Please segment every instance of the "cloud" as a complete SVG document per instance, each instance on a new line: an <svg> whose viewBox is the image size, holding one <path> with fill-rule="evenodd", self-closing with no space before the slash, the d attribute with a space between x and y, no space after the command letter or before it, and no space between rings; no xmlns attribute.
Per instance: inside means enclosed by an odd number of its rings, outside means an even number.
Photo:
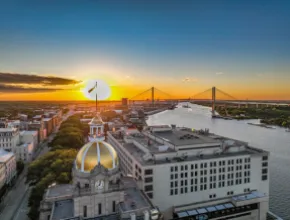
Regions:
<svg viewBox="0 0 290 220"><path fill-rule="evenodd" d="M0 72L0 82L3 84L12 84L10 83L17 84L40 84L46 86L65 85L72 85L77 84L81 82L74 79L63 78L59 77L48 76L32 75L25 74L11 73L4 73Z"/></svg>
<svg viewBox="0 0 290 220"><path fill-rule="evenodd" d="M224 75L226 73L220 72L216 72L216 75Z"/></svg>
<svg viewBox="0 0 290 220"><path fill-rule="evenodd" d="M0 93L28 93L45 92L51 92L59 90L63 90L62 89L48 88L35 88L12 85L10 85L0 84Z"/></svg>
<svg viewBox="0 0 290 220"><path fill-rule="evenodd" d="M187 78L182 79L182 82L186 83L193 82L197 82L197 79L193 78L185 77Z"/></svg>

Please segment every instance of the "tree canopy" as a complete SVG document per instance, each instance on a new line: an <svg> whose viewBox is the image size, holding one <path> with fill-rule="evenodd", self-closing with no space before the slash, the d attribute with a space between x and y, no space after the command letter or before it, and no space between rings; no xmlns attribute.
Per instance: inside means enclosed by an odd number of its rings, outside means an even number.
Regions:
<svg viewBox="0 0 290 220"><path fill-rule="evenodd" d="M87 127L80 123L80 116L70 116L66 121L62 123L58 132L54 138L49 144L51 150L44 155L40 157L29 165L28 170L26 182L33 186L29 199L29 203L30 209L28 215L31 220L37 220L39 215L39 207L45 191L50 185L54 183L59 184L63 184L70 183L72 179L71 173L74 159L75 160L78 151L84 144L84 131Z"/></svg>

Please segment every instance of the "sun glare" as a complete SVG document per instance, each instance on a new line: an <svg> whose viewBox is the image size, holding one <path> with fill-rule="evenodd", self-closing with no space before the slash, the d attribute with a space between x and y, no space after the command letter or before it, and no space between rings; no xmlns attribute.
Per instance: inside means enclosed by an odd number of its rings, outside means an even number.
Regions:
<svg viewBox="0 0 290 220"><path fill-rule="evenodd" d="M94 100L96 99L96 93L98 97L98 100L105 100L109 98L111 94L111 90L108 84L104 81L100 79L96 79L98 80L89 80L87 81L84 89L82 90L84 95L87 99ZM91 92L88 91L92 90L91 91ZM97 87L96 85L97 82Z"/></svg>

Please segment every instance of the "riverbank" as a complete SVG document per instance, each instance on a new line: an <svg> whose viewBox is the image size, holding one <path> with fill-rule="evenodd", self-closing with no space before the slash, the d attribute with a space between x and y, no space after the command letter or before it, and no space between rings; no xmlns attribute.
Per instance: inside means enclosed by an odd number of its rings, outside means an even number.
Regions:
<svg viewBox="0 0 290 220"><path fill-rule="evenodd" d="M164 108L160 109L157 109L152 111L146 112L145 111L145 115L148 116L156 114L162 112L166 110L168 110L168 108Z"/></svg>
<svg viewBox="0 0 290 220"><path fill-rule="evenodd" d="M260 123L266 125L271 125L278 126L286 128L290 128L290 106L269 107L253 108L243 108L224 106L216 106L216 111L220 116L234 119L239 120L260 119ZM205 105L203 106L207 106L209 105Z"/></svg>

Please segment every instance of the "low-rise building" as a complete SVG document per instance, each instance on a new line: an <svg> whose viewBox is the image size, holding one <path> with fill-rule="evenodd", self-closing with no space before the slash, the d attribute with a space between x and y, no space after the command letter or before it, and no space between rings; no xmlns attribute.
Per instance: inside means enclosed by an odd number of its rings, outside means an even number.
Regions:
<svg viewBox="0 0 290 220"><path fill-rule="evenodd" d="M38 143L38 136L37 131L24 131L18 132L20 131L16 128L12 127L7 127L9 128L0 128L0 148L9 152L13 152L18 160L22 160L25 162L29 162L32 160L34 152L37 147Z"/></svg>
<svg viewBox="0 0 290 220"><path fill-rule="evenodd" d="M34 144L30 142L26 143L23 143L18 145L15 149L15 154L18 160L21 160L26 163L29 162L31 162L33 158L34 152L35 151Z"/></svg>
<svg viewBox="0 0 290 220"><path fill-rule="evenodd" d="M44 124L44 126L46 130L47 135L50 135L52 133L53 129L53 122L52 118L43 118Z"/></svg>
<svg viewBox="0 0 290 220"><path fill-rule="evenodd" d="M11 151L13 151L13 147L14 148L19 144L20 140L19 130L18 129L13 127L8 127L10 128L0 128L0 149L3 149L10 152Z"/></svg>
<svg viewBox="0 0 290 220"><path fill-rule="evenodd" d="M6 176L5 165L4 163L0 163L0 192L1 190L5 185L6 183Z"/></svg>
<svg viewBox="0 0 290 220"><path fill-rule="evenodd" d="M7 128L8 126L8 120L5 118L0 118L0 128Z"/></svg>
<svg viewBox="0 0 290 220"><path fill-rule="evenodd" d="M33 145L33 149L36 149L38 146L39 141L38 140L38 131L23 131L21 132L20 133L20 143L32 143Z"/></svg>
<svg viewBox="0 0 290 220"><path fill-rule="evenodd" d="M39 142L43 141L46 137L46 131L43 120L42 119L41 117L40 120L35 120L28 123L28 130L31 131L38 131L38 140Z"/></svg>
<svg viewBox="0 0 290 220"><path fill-rule="evenodd" d="M2 149L0 149L0 165L1 165L5 167L5 184L7 185L11 185L12 181L16 178L17 173L16 166L16 159L15 155L11 152L8 152Z"/></svg>

